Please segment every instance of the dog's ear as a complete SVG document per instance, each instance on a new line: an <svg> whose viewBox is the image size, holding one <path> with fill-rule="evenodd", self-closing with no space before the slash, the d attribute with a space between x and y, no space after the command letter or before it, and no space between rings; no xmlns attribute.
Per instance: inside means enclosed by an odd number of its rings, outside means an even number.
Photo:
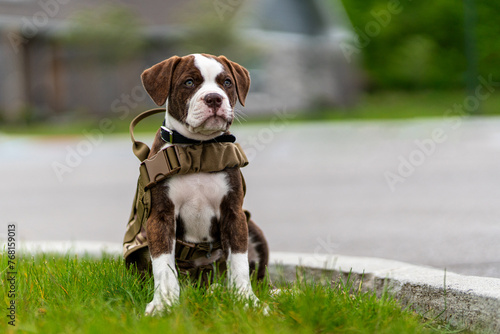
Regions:
<svg viewBox="0 0 500 334"><path fill-rule="evenodd" d="M235 81L236 91L240 102L244 107L246 97L248 93L250 86L250 78L248 70L242 66L236 63L229 60L224 56L222 55L218 57L220 61L227 65L229 68Z"/></svg>
<svg viewBox="0 0 500 334"><path fill-rule="evenodd" d="M147 92L153 100L158 106L162 106L165 104L170 92L172 77L174 71L182 57L174 56L161 62L144 71L141 75L141 79L144 87Z"/></svg>

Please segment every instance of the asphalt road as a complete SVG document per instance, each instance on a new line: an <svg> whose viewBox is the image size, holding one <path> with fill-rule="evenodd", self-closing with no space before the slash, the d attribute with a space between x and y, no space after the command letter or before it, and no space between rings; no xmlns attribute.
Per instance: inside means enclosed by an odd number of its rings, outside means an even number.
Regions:
<svg viewBox="0 0 500 334"><path fill-rule="evenodd" d="M251 164L243 169L247 184L246 206L267 235L272 250L377 257L404 261L472 275L500 277L500 118L440 119L402 121L313 123L301 124L288 122L286 117L276 117L271 123L248 126L234 126L233 131L251 159ZM0 208L2 225L0 239L5 239L8 223L17 223L17 237L26 241L57 240L121 242L130 210L138 173L138 162L132 152L129 137L120 135L100 136L99 129L89 129L90 134L74 137L14 137L0 135ZM145 134L142 138L152 138L153 134Z"/></svg>

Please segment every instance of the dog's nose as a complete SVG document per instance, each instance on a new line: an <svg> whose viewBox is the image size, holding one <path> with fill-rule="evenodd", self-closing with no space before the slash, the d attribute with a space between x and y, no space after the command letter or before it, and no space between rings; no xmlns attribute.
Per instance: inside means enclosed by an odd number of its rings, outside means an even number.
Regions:
<svg viewBox="0 0 500 334"><path fill-rule="evenodd" d="M218 109L222 104L223 98L220 94L214 93L208 93L204 98L204 100L207 106L214 109Z"/></svg>

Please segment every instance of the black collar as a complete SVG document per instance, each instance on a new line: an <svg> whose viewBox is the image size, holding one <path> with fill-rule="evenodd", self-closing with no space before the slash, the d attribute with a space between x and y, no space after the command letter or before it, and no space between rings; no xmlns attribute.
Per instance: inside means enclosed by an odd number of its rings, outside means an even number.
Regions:
<svg viewBox="0 0 500 334"><path fill-rule="evenodd" d="M210 143L229 142L234 143L236 140L235 136L231 134L224 134L209 140L204 141L191 139L184 136L178 132L174 130L169 129L162 125L161 130L161 137L163 141L168 142L174 144L193 144Z"/></svg>

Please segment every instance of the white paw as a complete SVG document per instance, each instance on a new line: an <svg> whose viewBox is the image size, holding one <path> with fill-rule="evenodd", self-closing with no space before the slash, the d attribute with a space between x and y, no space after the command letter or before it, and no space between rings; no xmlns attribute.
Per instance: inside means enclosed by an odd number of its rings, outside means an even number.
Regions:
<svg viewBox="0 0 500 334"><path fill-rule="evenodd" d="M250 307L257 309L261 309L264 316L270 315L269 314L270 310L268 305L260 301L253 292L252 290L242 289L239 290L239 296L244 300L248 300L245 304L244 308L247 309Z"/></svg>
<svg viewBox="0 0 500 334"><path fill-rule="evenodd" d="M236 291L239 298L239 299L243 300L247 300L255 304L259 302L259 300L254 293L251 287L249 286L246 286L238 288L237 289Z"/></svg>
<svg viewBox="0 0 500 334"><path fill-rule="evenodd" d="M156 297L146 306L145 315L148 316L155 316L163 314L164 312L169 310L172 306L178 302L178 299L174 298L156 298Z"/></svg>
<svg viewBox="0 0 500 334"><path fill-rule="evenodd" d="M164 311L164 307L163 304L158 304L153 301L149 303L146 305L145 316L155 316L160 314Z"/></svg>
<svg viewBox="0 0 500 334"><path fill-rule="evenodd" d="M278 288L274 288L270 290L270 293L271 297L275 297L280 295L282 295L280 294L284 292L280 289Z"/></svg>
<svg viewBox="0 0 500 334"><path fill-rule="evenodd" d="M251 300L251 304L247 303L244 305L244 309L247 311L250 306L255 309L259 309L263 312L261 313L265 316L267 316L269 315L270 309L268 305L264 303L262 303L257 297L256 300Z"/></svg>

